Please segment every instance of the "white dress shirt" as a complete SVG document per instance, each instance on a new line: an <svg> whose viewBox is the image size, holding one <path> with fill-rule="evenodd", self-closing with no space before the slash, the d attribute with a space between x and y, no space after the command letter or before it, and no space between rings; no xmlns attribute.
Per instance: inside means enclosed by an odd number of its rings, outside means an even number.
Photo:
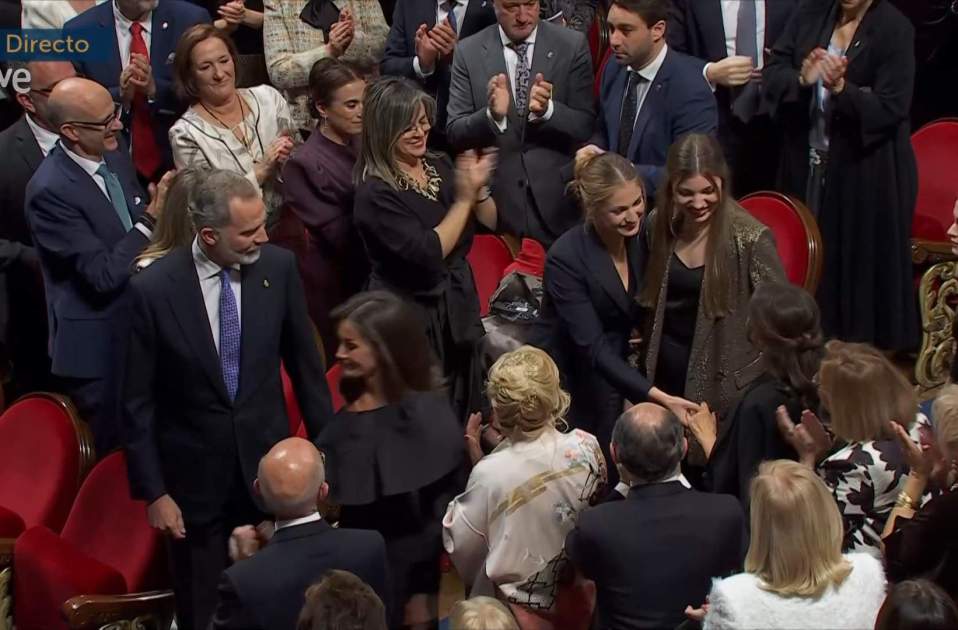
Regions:
<svg viewBox="0 0 958 630"><path fill-rule="evenodd" d="M515 105L515 88L516 70L518 62L518 55L512 47L512 43L500 25L498 26L507 73L508 80ZM538 27L536 27L524 41L528 45L526 51L526 64L530 71L529 83L530 93L535 77L532 71L532 63L534 56L534 50ZM527 114L530 122L551 120L554 110L554 102L550 99L546 112L540 116L531 112ZM487 115L501 134L507 129L508 116L504 117L501 123L494 120L491 112L487 107Z"/></svg>
<svg viewBox="0 0 958 630"><path fill-rule="evenodd" d="M115 27L121 64L125 70L129 63L132 34L130 30L133 22L123 15L115 1L114 2ZM151 48L151 39L152 11L148 11L139 21L143 28L142 35L148 52Z"/></svg>
<svg viewBox="0 0 958 630"><path fill-rule="evenodd" d="M721 0L722 13L725 36L727 55L732 56L739 54L736 49L736 45L738 29L737 21L739 8L742 0ZM765 32L766 28L765 0L746 0L754 3L756 8L756 38L758 55L756 69L761 69L764 64Z"/></svg>
<svg viewBox="0 0 958 630"><path fill-rule="evenodd" d="M26 114L26 120L29 127L40 148L42 154L45 158L59 141L59 135L44 128L37 124L32 118L30 114Z"/></svg>
<svg viewBox="0 0 958 630"><path fill-rule="evenodd" d="M221 283L220 274L222 267L210 260L200 246L196 236L192 245L193 258L210 326L212 337L217 352L219 355L220 331L219 307L221 292ZM234 265L230 271L230 285L234 293L237 310L238 321L242 324L241 276L239 265Z"/></svg>
<svg viewBox="0 0 958 630"><path fill-rule="evenodd" d="M314 513L307 516L288 520L279 520L275 521L275 527L274 532L284 528L315 522L322 520L321 515L317 512Z"/></svg>
<svg viewBox="0 0 958 630"><path fill-rule="evenodd" d="M457 37L461 30L467 7L467 0L437 0L437 13L436 24L439 24L446 19L449 13L447 7L449 2L453 4L452 10L456 20L456 27ZM435 68L428 72L422 71L418 56L414 56L413 63L413 67L417 76L422 79L429 77L434 73Z"/></svg>
<svg viewBox="0 0 958 630"><path fill-rule="evenodd" d="M687 489L692 489L691 485L681 472L676 475L655 483L669 483L675 481L679 482ZM624 497L628 497L631 486L624 482L619 481L614 488L614 491L619 493ZM652 485L650 484L635 484L636 486L643 485Z"/></svg>
<svg viewBox="0 0 958 630"><path fill-rule="evenodd" d="M59 144L66 154L86 172L87 172L112 206L112 202L108 192L104 178L97 172L101 165L105 165L105 161L101 159L98 161L87 158L72 151L62 143ZM133 228L139 231L148 238L152 238L152 230L139 220L133 223Z"/></svg>
<svg viewBox="0 0 958 630"><path fill-rule="evenodd" d="M636 117L633 123L633 127L638 117L645 100L666 57L668 50L668 45L663 45L662 49L656 57L642 68L638 70L629 65L627 70L635 72L645 79L643 83L635 85L635 89L639 91L636 112ZM623 104L625 100L623 97Z"/></svg>

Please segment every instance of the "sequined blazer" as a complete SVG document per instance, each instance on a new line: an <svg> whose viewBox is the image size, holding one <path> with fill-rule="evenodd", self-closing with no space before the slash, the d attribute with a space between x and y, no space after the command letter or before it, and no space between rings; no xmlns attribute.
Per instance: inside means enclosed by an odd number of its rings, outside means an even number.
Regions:
<svg viewBox="0 0 958 630"><path fill-rule="evenodd" d="M306 4L305 0L265 0L263 33L265 58L270 79L273 85L282 90L290 106L294 122L300 129L310 129L315 125L308 105L308 76L315 62L327 55L325 34L300 20L300 13ZM382 59L389 29L378 0L330 0L339 11L348 6L353 14L356 28L353 39L343 55L342 60L376 64Z"/></svg>
<svg viewBox="0 0 958 630"><path fill-rule="evenodd" d="M746 329L748 306L752 293L759 284L766 281L786 281L784 270L778 255L771 230L734 203L729 219L733 243L726 268L734 274L729 283L730 297L730 314L719 318L707 317L702 307L698 311L684 392L667 392L673 395L681 395L694 402L705 402L721 415L728 411L743 393L749 384L762 373L760 354L748 341ZM645 359L646 374L650 382L654 382L661 340L669 274L667 265L662 279L657 303L646 327L647 349ZM648 216L646 235L650 235L657 211Z"/></svg>

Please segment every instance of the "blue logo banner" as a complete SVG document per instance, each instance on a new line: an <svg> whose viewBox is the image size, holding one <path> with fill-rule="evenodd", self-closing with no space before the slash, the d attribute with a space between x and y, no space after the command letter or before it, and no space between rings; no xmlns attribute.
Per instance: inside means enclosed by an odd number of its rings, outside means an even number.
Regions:
<svg viewBox="0 0 958 630"><path fill-rule="evenodd" d="M0 60L9 61L108 61L112 56L117 54L113 29L88 28L65 31L58 29L0 29Z"/></svg>

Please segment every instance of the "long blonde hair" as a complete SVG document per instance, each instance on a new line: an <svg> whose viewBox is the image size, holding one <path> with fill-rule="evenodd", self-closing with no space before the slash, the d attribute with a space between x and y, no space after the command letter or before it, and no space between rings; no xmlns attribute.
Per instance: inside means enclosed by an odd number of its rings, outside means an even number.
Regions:
<svg viewBox="0 0 958 630"><path fill-rule="evenodd" d="M571 397L561 388L558 368L549 355L540 349L526 345L503 355L489 368L487 394L500 426L506 433L533 436L562 419L568 410Z"/></svg>
<svg viewBox="0 0 958 630"><path fill-rule="evenodd" d="M830 585L839 586L851 572L853 566L842 556L843 523L835 500L823 481L808 467L788 459L763 462L751 484L750 497L751 542L745 560L745 570L760 578L762 588L784 596L816 597Z"/></svg>
<svg viewBox="0 0 958 630"><path fill-rule="evenodd" d="M685 180L701 174L720 191L718 203L708 226L709 236L705 253L705 268L702 292L702 306L707 317L714 319L728 315L730 307L730 271L727 267L728 253L733 246L730 217L737 205L731 196L731 180L728 165L718 141L705 134L688 134L676 141L669 150L666 165L666 180L658 190L650 256L645 278L645 286L640 296L640 304L654 309L658 301L663 278L685 220L685 213L675 207L676 190Z"/></svg>
<svg viewBox="0 0 958 630"><path fill-rule="evenodd" d="M196 233L191 220L189 206L194 186L200 181L201 171L195 168L184 168L177 170L169 186L162 211L154 229L150 243L136 259L136 265L146 260L153 260L161 258L177 247L189 245Z"/></svg>

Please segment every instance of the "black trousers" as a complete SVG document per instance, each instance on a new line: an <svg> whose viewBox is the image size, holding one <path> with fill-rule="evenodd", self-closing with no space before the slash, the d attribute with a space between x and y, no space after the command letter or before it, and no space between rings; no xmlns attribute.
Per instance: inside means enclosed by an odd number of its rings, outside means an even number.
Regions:
<svg viewBox="0 0 958 630"><path fill-rule="evenodd" d="M182 630L206 630L216 608L218 599L217 586L223 571L229 566L228 543L232 530L241 525L258 525L265 517L253 501L236 463L236 479L221 513L212 520L198 523L189 521L185 514L186 538L178 541L169 537L167 547L176 605L177 629Z"/></svg>

